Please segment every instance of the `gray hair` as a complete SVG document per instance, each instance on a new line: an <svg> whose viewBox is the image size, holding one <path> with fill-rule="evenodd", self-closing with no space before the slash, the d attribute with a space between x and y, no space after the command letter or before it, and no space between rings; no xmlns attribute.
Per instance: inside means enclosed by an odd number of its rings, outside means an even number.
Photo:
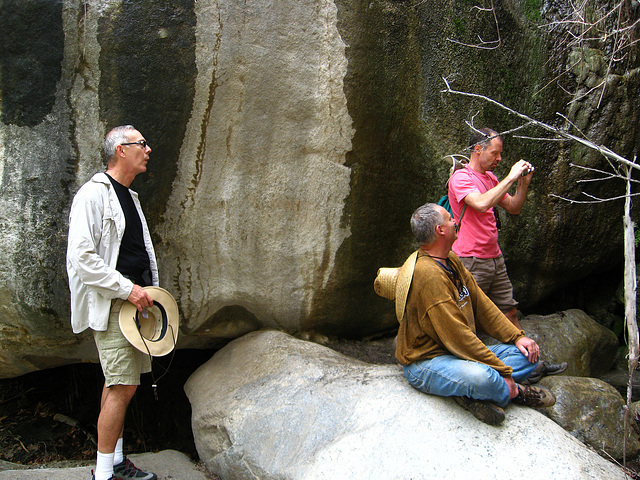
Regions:
<svg viewBox="0 0 640 480"><path fill-rule="evenodd" d="M116 152L116 147L119 145L128 141L127 132L136 130L135 126L129 125L122 125L114 128L108 132L105 138L104 145L104 151L107 163L109 162Z"/></svg>
<svg viewBox="0 0 640 480"><path fill-rule="evenodd" d="M469 150L473 150L476 145L481 145L483 149L490 144L493 138L501 138L497 132L492 129L488 128L480 128L472 131L469 141Z"/></svg>
<svg viewBox="0 0 640 480"><path fill-rule="evenodd" d="M441 212L434 207L438 206L434 203L426 203L420 207L413 213L410 221L411 225L412 231L419 245L432 244L436 239L436 227L444 223L444 218Z"/></svg>

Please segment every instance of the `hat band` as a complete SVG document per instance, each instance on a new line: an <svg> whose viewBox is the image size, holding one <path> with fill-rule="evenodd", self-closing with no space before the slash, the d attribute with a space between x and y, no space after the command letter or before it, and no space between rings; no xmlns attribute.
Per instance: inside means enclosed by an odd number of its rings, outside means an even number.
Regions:
<svg viewBox="0 0 640 480"><path fill-rule="evenodd" d="M138 318L140 312L136 309L134 320L141 337L146 341L153 342L157 342L162 340L166 334L167 330L168 322L168 317L165 309L159 301L154 301L154 306L157 306L160 311L162 319L162 326L161 330L160 335L157 339L149 339L143 336L141 330L141 325Z"/></svg>

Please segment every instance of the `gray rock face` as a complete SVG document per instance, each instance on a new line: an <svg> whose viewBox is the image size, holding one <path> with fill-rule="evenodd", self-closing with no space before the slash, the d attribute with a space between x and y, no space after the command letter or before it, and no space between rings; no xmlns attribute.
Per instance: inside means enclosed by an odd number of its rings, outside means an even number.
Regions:
<svg viewBox="0 0 640 480"><path fill-rule="evenodd" d="M262 331L249 334L228 344L188 379L185 390L192 404L192 425L199 456L211 471L228 480L252 478L271 479L414 479L503 478L505 470L516 470L534 478L557 479L624 479L624 475L618 468L592 452L539 412L511 404L506 410L507 418L501 427L492 427L482 423L449 399L426 395L414 389L406 382L399 366L376 366L351 359L321 346L293 338L281 332Z"/></svg>
<svg viewBox="0 0 640 480"><path fill-rule="evenodd" d="M442 157L463 149L468 132L463 121L471 118L504 131L514 126L511 118L485 106L441 94L443 75L463 89L489 95L506 104L550 122L567 99L562 90L552 86L537 92L559 74L547 65L568 65L568 58L549 63L548 51L559 51L558 38L536 25L555 18L556 9L531 12L527 2L507 1L496 11L504 46L481 53L450 41L493 36L490 23L460 3L379 1L373 2L290 0L253 2L144 0L136 1L68 0L44 2L5 2L0 15L4 26L0 47L0 378L62 364L95 359L90 336L73 337L69 324L69 299L64 266L68 211L74 192L95 172L103 169L102 140L109 127L132 122L145 136L153 149L148 173L137 178L132 188L139 191L157 249L162 285L176 295L182 315L182 346L206 347L263 327L353 337L370 335L396 325L390 303L376 297L370 285L379 266L400 265L413 246L407 218L420 203L437 200L444 189L448 168ZM567 145L549 146L508 137L499 176L519 157L531 159L538 170L521 216L504 218L501 240L518 299L528 306L573 281L610 267L621 259L618 205L572 206L550 199L549 192L576 197L576 174L569 173L568 161L601 168L603 159ZM639 140L635 124L640 75L617 72L599 108L589 95L574 103L569 116L580 128L622 155L631 156ZM603 52L589 50L589 63L575 74L591 86L604 74L596 65ZM616 187L602 186L590 193L617 192Z"/></svg>
<svg viewBox="0 0 640 480"><path fill-rule="evenodd" d="M336 252L351 230L343 221L345 201L350 189L351 169L344 165L346 152L350 151L353 132L342 83L348 67L344 43L337 29L337 8L332 1L257 2L252 9L236 2L197 2L198 21L195 32L198 43L210 47L197 50L196 93L180 156L165 219L157 228L164 241L160 256L164 278L171 279L172 289L181 299L184 332L206 337L233 338L261 325L280 326L288 330L302 330L313 305L334 270Z"/></svg>

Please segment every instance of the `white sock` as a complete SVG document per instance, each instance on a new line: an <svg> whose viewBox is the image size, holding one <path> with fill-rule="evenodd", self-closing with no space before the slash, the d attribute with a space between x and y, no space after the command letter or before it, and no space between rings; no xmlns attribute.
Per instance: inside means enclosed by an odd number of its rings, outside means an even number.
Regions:
<svg viewBox="0 0 640 480"><path fill-rule="evenodd" d="M98 451L97 456L96 468L94 473L95 477L95 480L110 480L113 475L114 453L110 453L104 454Z"/></svg>
<svg viewBox="0 0 640 480"><path fill-rule="evenodd" d="M120 464L124 459L123 450L123 438L119 438L117 441L115 448L114 455L113 464L116 465Z"/></svg>

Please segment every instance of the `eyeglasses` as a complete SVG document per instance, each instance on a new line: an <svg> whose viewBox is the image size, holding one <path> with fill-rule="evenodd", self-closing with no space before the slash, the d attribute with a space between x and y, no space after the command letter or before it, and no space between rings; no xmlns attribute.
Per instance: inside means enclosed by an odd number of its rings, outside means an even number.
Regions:
<svg viewBox="0 0 640 480"><path fill-rule="evenodd" d="M146 140L139 140L141 141L133 142L123 143L119 145L140 145L143 149L143 150L147 147L148 143L147 144Z"/></svg>

